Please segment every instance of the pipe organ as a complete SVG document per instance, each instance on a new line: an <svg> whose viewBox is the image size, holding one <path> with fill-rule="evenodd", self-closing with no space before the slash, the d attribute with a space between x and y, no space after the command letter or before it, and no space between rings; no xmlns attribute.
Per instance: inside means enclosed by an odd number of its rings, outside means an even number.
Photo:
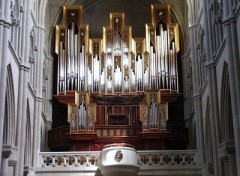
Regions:
<svg viewBox="0 0 240 176"><path fill-rule="evenodd" d="M103 38L89 38L89 32L90 28L87 24L82 24L82 7L76 6L63 6L63 25L56 25L56 38L55 51L58 57L57 88L57 95L55 96L59 101L68 105L68 121L70 124L70 132L69 139L73 141L92 140L96 142L99 138L110 137L123 136L138 136L138 139L162 139L167 137L168 103L176 100L180 96L179 92L177 54L179 51L179 41L178 24L171 23L170 10L170 6L151 5L152 23L145 25L146 33L145 38L132 38L132 28L125 25L125 17L124 13L110 13L110 26L103 26ZM155 145L160 145L157 141Z"/></svg>

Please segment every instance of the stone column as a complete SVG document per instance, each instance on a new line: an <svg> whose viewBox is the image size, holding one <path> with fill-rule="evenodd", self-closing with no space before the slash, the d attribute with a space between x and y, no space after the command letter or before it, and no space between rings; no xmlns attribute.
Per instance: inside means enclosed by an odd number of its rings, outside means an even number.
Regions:
<svg viewBox="0 0 240 176"><path fill-rule="evenodd" d="M17 119L18 119L17 130L17 145L19 149L18 156L18 158L16 168L15 176L21 176L23 175L24 163L25 146L26 134L26 117L27 99L27 82L29 69L28 68L24 69L26 67L21 67L20 69L19 82L21 82L19 88L18 110L18 114Z"/></svg>
<svg viewBox="0 0 240 176"><path fill-rule="evenodd" d="M53 92L52 93L53 85L53 75L54 75L53 71L54 65L54 61L53 57L49 57L49 55L46 59L48 60L48 75L47 88L46 96L48 100L48 107L52 107L52 100L53 94L52 96ZM50 108L48 108L47 113L49 119L47 120L52 121L52 109Z"/></svg>
<svg viewBox="0 0 240 176"><path fill-rule="evenodd" d="M29 80L29 65L28 67L29 59L29 46L28 48L30 41L30 31L31 25L30 27L31 13L31 7L32 1L30 0L26 0L23 7L24 8L22 14L22 26L21 42L22 50L20 51L22 56L20 64L19 76L18 93L17 111L18 109L17 117L17 135L16 144L19 149L18 152L18 160L17 160L15 176L23 176L24 170L24 158L25 150L26 130L25 131L26 123L26 117L27 99L28 93L27 84Z"/></svg>
<svg viewBox="0 0 240 176"><path fill-rule="evenodd" d="M36 91L34 109L34 130L33 135L34 133L33 146L33 159L34 167L37 167L39 158L38 160L40 150L41 138L41 131L42 107L42 87L44 79L42 76L43 74L43 69L44 51L43 47L44 43L44 37L45 31L43 27L38 26L37 29L36 35L37 37L38 52L36 60L36 75L34 75L34 79L36 80L36 85L35 89Z"/></svg>
<svg viewBox="0 0 240 176"><path fill-rule="evenodd" d="M9 161L8 156L6 159L5 156L2 156L2 161L1 165L2 163L1 168L1 175L0 176L8 176L8 159Z"/></svg>
<svg viewBox="0 0 240 176"><path fill-rule="evenodd" d="M191 132L192 126L191 128L192 114L191 116L192 109L190 107L191 102L190 101L189 90L190 84L188 82L189 77L188 74L188 69L187 65L189 56L187 54L186 56L182 56L181 60L182 62L182 70L184 70L186 71L182 73L183 82L183 86L184 84L186 88L183 89L184 103L185 124L185 127L189 129L189 134L191 134ZM195 147L193 147L195 143L194 141L196 140L195 136L193 137L189 135L189 145L188 149L192 149Z"/></svg>
<svg viewBox="0 0 240 176"><path fill-rule="evenodd" d="M239 65L239 56L238 47L237 36L235 18L233 12L233 8L232 4L227 1L223 1L224 15L224 22L223 20L225 35L226 33L226 44L228 56L229 80L230 85L231 103L232 109L234 138L235 144L236 156L237 166L236 166L238 173L237 175L240 176L240 123L239 125L240 121L239 122L240 116L240 85L239 74L240 76Z"/></svg>
<svg viewBox="0 0 240 176"><path fill-rule="evenodd" d="M46 105L44 106L48 107L46 109L46 119L47 121L45 123L45 138L47 142L48 136L48 131L52 129L52 100L53 94L52 96L53 82L53 70L54 60L53 58L49 56L45 56L45 60L46 58L48 65L47 63L48 69L48 80L46 82ZM50 150L48 146L46 145L45 144L45 148L48 152Z"/></svg>
<svg viewBox="0 0 240 176"><path fill-rule="evenodd" d="M230 176L235 176L237 175L236 160L235 146L234 141L225 141L225 142L220 144L219 148L220 156L222 162L227 161L227 166L226 164L225 168L222 168L222 171L227 172L228 172L227 175Z"/></svg>
<svg viewBox="0 0 240 176"><path fill-rule="evenodd" d="M230 154L229 155L229 172L230 170L229 176L236 176L237 174L236 159L235 155L236 157L236 153L232 153Z"/></svg>
<svg viewBox="0 0 240 176"><path fill-rule="evenodd" d="M9 158L13 152L12 149L13 148L9 145L3 145L2 155L2 159L1 168L0 176L9 176L8 171Z"/></svg>
<svg viewBox="0 0 240 176"><path fill-rule="evenodd" d="M214 175L216 175L220 176L221 172L220 171L219 148L218 149L219 142L219 121L218 119L219 115L217 91L217 82L216 78L215 61L213 55L213 47L212 36L213 36L212 32L211 23L209 19L208 20L209 14L209 8L206 0L203 0L203 17L205 21L205 29L204 27L205 33L205 39L207 62L206 67L207 71L208 83L209 97L209 101L211 106L210 108L210 112L209 116L211 121L212 144L213 148L213 155Z"/></svg>
<svg viewBox="0 0 240 176"><path fill-rule="evenodd" d="M203 127L202 110L200 90L201 84L200 86L200 81L199 76L200 78L199 71L198 57L197 52L197 42L196 44L197 38L197 25L192 25L194 26L191 26L189 31L190 33L190 39L191 51L192 68L193 86L193 91L194 107L195 113L194 117L196 121L196 134L200 137L197 137L197 149L199 150L201 158L201 164L203 164L204 160L204 156L203 152L204 148Z"/></svg>
<svg viewBox="0 0 240 176"><path fill-rule="evenodd" d="M41 99L37 98L36 98L34 106L34 124L33 124L34 126L33 137L34 135L33 140L33 167L37 167L38 165L38 157L40 150L41 131L41 108L40 110Z"/></svg>
<svg viewBox="0 0 240 176"><path fill-rule="evenodd" d="M228 25L229 22L230 27L231 38L232 44L232 53L233 57L231 58L233 62L235 78L236 86L237 99L238 109L240 109L240 76L239 78L240 72L240 61L239 56L240 56L238 48L239 45L237 28L236 19L237 18L239 18L236 13L235 15L234 9L236 8L236 3L232 2L234 1L229 1L229 13L228 18L226 15L226 19L228 22L224 24ZM239 116L240 118L240 114L238 114Z"/></svg>
<svg viewBox="0 0 240 176"><path fill-rule="evenodd" d="M2 147L3 143L3 131L4 117L5 105L6 85L7 65L9 63L10 53L8 47L8 42L10 34L10 25L11 27L10 20L10 1L8 0L1 0L0 3L0 69L1 67L0 72L0 101L1 99L0 108L0 171L1 169Z"/></svg>

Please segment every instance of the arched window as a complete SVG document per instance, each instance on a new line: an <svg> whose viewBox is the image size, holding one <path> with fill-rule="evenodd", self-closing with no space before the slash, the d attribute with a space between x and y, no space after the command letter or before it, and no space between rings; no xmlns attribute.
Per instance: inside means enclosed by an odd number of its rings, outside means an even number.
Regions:
<svg viewBox="0 0 240 176"><path fill-rule="evenodd" d="M29 106L29 102L27 101L26 117L27 117L25 129L26 131L25 143L24 158L24 165L29 167L32 166L33 163L31 162L32 160L32 148L33 150L32 141L32 132L30 112Z"/></svg>
<svg viewBox="0 0 240 176"><path fill-rule="evenodd" d="M205 137L205 144L204 148L205 147L203 151L204 151L205 161L204 161L208 167L210 172L211 171L213 170L212 166L213 168L213 149L212 140L211 123L213 122L211 122L209 114L210 114L210 108L209 101L207 101L206 115L205 126L204 139Z"/></svg>
<svg viewBox="0 0 240 176"><path fill-rule="evenodd" d="M221 105L220 124L220 141L221 143L224 142L234 141L233 122L232 112L231 107L231 102L229 78L228 64L225 61L222 76L222 88Z"/></svg>
<svg viewBox="0 0 240 176"><path fill-rule="evenodd" d="M7 68L7 74L6 83L7 81L6 88L5 104L4 123L3 140L3 144L6 144L15 146L16 132L16 127L15 108L15 101L13 81L11 65L8 65Z"/></svg>

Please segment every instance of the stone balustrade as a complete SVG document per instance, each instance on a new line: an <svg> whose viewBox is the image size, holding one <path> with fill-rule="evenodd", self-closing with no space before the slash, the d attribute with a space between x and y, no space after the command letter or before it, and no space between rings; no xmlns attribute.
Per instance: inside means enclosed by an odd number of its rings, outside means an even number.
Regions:
<svg viewBox="0 0 240 176"><path fill-rule="evenodd" d="M194 150L154 150L152 151L137 151L138 159L138 163L140 166L140 168L144 167L157 165L160 166L170 166L168 167L177 166L197 166L199 165L199 161L198 152ZM42 152L38 155L40 155L39 160L39 167L45 168L48 167L98 167L97 164L97 160L100 153L100 151L89 151L87 152Z"/></svg>
<svg viewBox="0 0 240 176"><path fill-rule="evenodd" d="M178 165L185 166L194 166L199 165L198 156L198 155L197 151L185 150L181 151L169 150L162 150L160 151L138 151L137 153L139 157L139 164L141 167L148 166L152 166L156 165L163 166L180 166Z"/></svg>
<svg viewBox="0 0 240 176"><path fill-rule="evenodd" d="M44 168L51 167L96 167L97 169L97 159L100 153L99 151L93 151L89 152L42 152L41 151L39 160L40 167Z"/></svg>
<svg viewBox="0 0 240 176"><path fill-rule="evenodd" d="M181 176L202 176L202 168L200 162L199 155L198 151L194 150L148 150L146 151L137 151L137 165L139 166L138 175L147 176L152 176L156 175L161 176L165 175L174 176L176 175ZM50 176L54 175L63 176L69 175L74 176L84 175L85 176L102 176L101 171L100 173L98 162L97 162L100 155L100 151L88 151L84 152L43 152L39 153L39 167L35 171L35 176Z"/></svg>

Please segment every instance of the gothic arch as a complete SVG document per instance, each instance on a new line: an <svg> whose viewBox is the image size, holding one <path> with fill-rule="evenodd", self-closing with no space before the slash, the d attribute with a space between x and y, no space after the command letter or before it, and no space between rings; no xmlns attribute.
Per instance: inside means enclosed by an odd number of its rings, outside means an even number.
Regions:
<svg viewBox="0 0 240 176"><path fill-rule="evenodd" d="M205 127L204 136L205 141L204 152L204 164L205 162L208 166L209 167L213 162L213 151L211 129L211 123L212 123L210 119L210 110L209 99L208 97L207 104L205 113L206 115Z"/></svg>
<svg viewBox="0 0 240 176"><path fill-rule="evenodd" d="M25 150L24 159L24 165L27 166L31 166L33 165L32 160L32 150L33 148L32 143L33 145L32 138L32 131L31 118L29 104L29 100L27 100L26 117L26 123L25 127L26 133L25 143L25 147L24 152Z"/></svg>
<svg viewBox="0 0 240 176"><path fill-rule="evenodd" d="M222 81L221 100L221 104L220 123L220 142L231 141L235 140L234 139L233 124L231 105L230 89L229 80L229 74L228 65L225 61L223 68L222 77Z"/></svg>
<svg viewBox="0 0 240 176"><path fill-rule="evenodd" d="M16 126L15 107L15 103L14 88L12 70L10 63L7 67L6 87L5 105L4 122L3 141L4 144L9 144L15 146L16 131Z"/></svg>

